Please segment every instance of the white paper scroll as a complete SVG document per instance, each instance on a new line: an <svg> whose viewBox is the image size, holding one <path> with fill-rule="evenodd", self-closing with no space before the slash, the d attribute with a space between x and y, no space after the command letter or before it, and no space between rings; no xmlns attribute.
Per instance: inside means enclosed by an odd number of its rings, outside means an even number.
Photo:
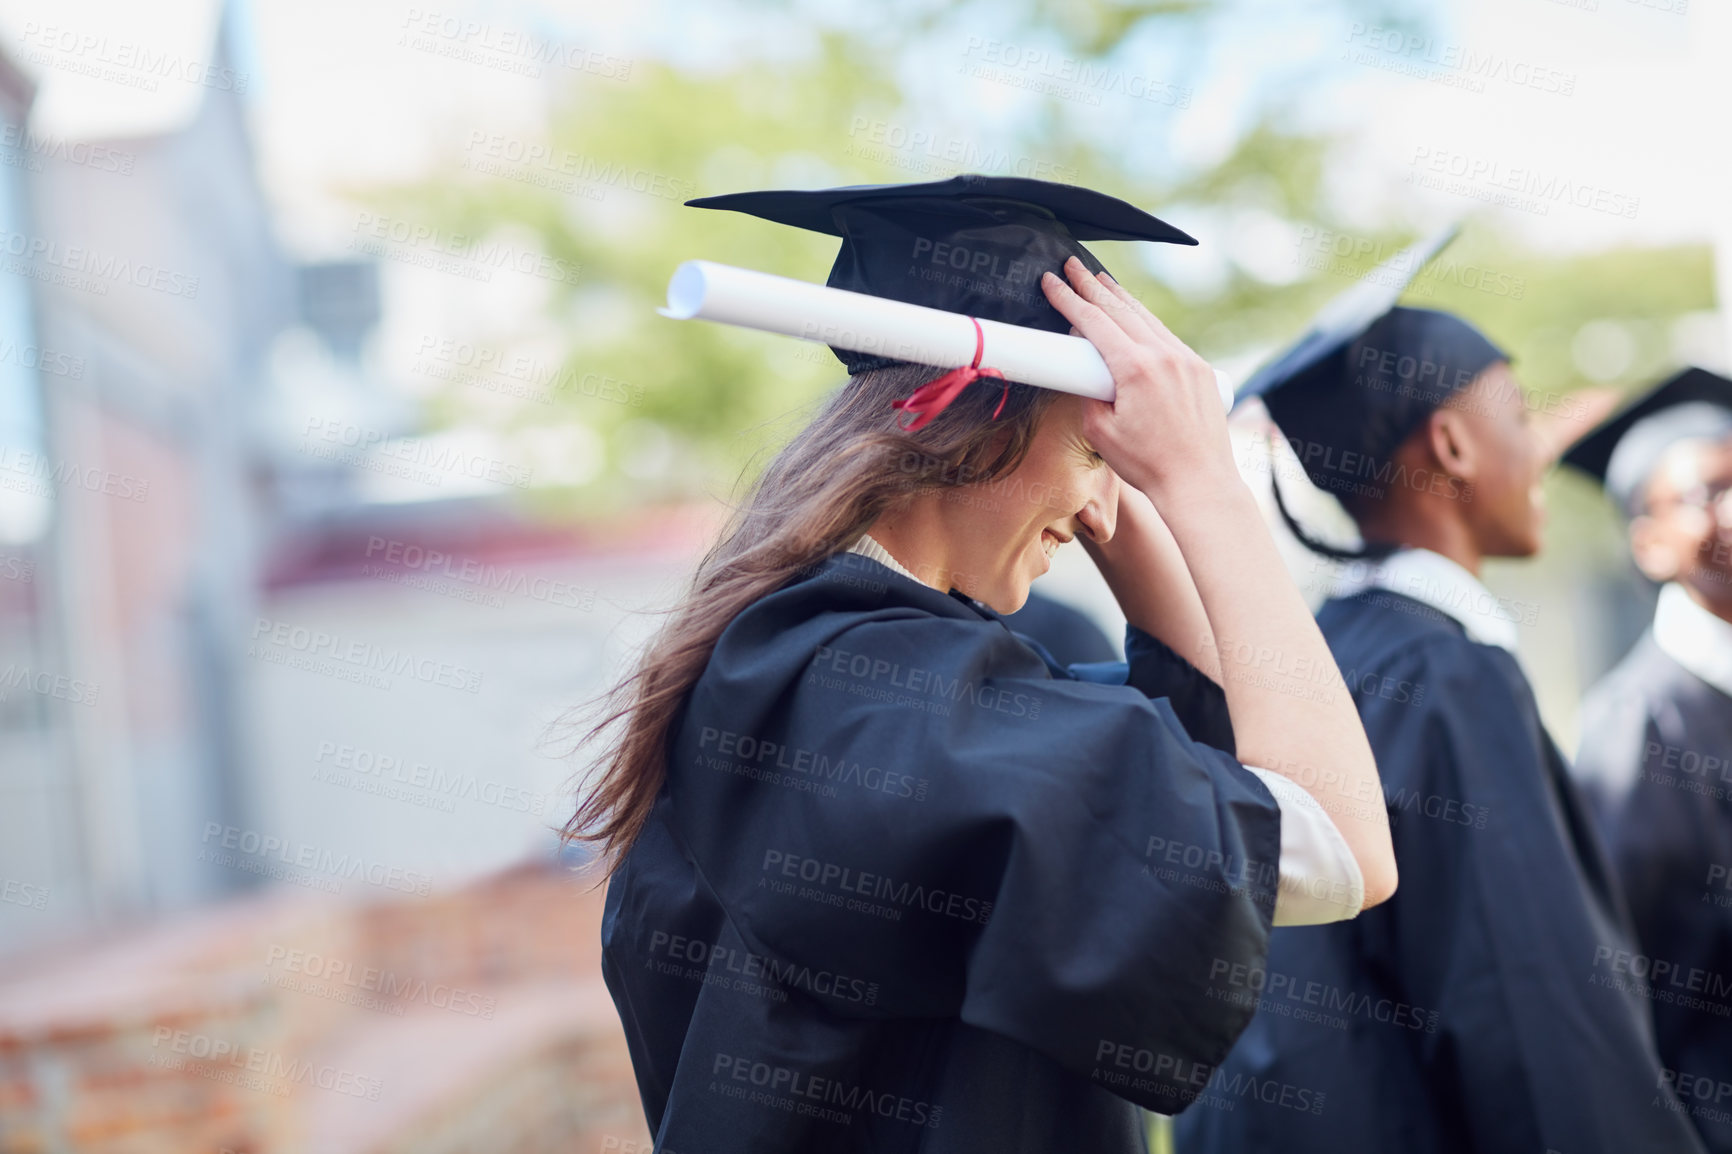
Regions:
<svg viewBox="0 0 1732 1154"><path fill-rule="evenodd" d="M681 263L669 283L667 307L658 312L676 319L702 319L791 336L855 351L944 368L964 367L973 361L976 345L975 327L965 315L700 260ZM1010 380L1111 402L1117 393L1110 372L1094 346L1085 339L983 319L979 322L985 339L981 365L998 369ZM1216 378L1224 407L1232 407L1232 384L1217 369Z"/></svg>

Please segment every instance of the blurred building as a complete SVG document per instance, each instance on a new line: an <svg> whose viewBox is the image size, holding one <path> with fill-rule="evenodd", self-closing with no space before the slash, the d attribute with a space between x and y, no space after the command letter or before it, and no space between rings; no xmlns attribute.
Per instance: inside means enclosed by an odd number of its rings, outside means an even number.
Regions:
<svg viewBox="0 0 1732 1154"><path fill-rule="evenodd" d="M32 73L0 52L0 1152L539 1151L649 1148L618 1023L597 973L600 895L553 858L569 766L536 756L524 734L606 676L604 659L628 603L677 569L707 525L641 516L631 526L584 530L536 523L499 498L433 487L424 500L373 500L366 453L328 452L307 427L364 427L375 451L414 433L421 417L370 379L362 351L382 312L380 277L370 260L297 265L275 243L237 85L203 85L181 120L154 133L41 136L32 130ZM356 638L369 654L474 676L472 686L401 674L387 693L270 648L276 627ZM188 55L233 71L224 23ZM285 391L302 403L295 423L284 422ZM261 839L295 851L252 853Z"/></svg>
<svg viewBox="0 0 1732 1154"><path fill-rule="evenodd" d="M4 720L7 829L0 836L0 873L47 894L39 909L0 905L0 940L8 949L77 925L186 906L234 886L234 879L183 852L206 815L244 824L250 807L245 747L235 731L243 685L236 646L252 613L256 549L245 430L265 348L294 308L291 271L272 241L237 93L214 86L201 92L190 120L168 133L123 139L39 138L28 126L30 87L10 60L5 62L7 266L0 277L8 344L41 350L34 371L8 375L7 485L33 501L11 503L5 531L30 565L29 596L7 598L21 610L5 658L30 676L14 676Z"/></svg>
<svg viewBox="0 0 1732 1154"><path fill-rule="evenodd" d="M383 310L380 274L370 259L296 264L275 243L237 85L201 85L179 121L147 136L39 136L30 128L33 82L16 61L0 59L0 681L0 957L89 930L140 922L264 884L269 863L217 852L232 830L458 884L553 847L569 767L537 754L539 724L604 678L601 657L619 623L616 602L640 598L695 548L703 525L638 516L630 527L583 530L534 522L502 496L478 493L459 467L478 455L416 436L423 414L371 376L362 351ZM277 626L349 639L384 664L458 669L475 683L453 686L400 675L387 692L321 670L320 656L270 642ZM344 775L332 752L351 749L429 771L446 795ZM430 483L382 500L375 482L413 454ZM210 45L183 46L188 56L232 72L225 24Z"/></svg>

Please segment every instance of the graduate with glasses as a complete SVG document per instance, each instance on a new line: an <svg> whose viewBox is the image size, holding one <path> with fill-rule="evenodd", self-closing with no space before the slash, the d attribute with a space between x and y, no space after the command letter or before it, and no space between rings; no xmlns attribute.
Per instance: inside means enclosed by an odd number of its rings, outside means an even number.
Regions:
<svg viewBox="0 0 1732 1154"><path fill-rule="evenodd" d="M1172 1114L1192 1102L1253 1011L1207 996L1215 964L1261 965L1271 926L1352 918L1396 886L1383 811L1330 818L1314 797L1318 772L1375 795L1375 765L1351 704L1310 700L1274 683L1222 677L1212 655L1254 643L1321 665L1329 655L1235 466L1213 371L1106 274L1081 240L1191 241L1133 205L1084 189L1025 179L966 176L928 184L740 194L695 202L841 237L830 285L1091 340L1112 370L1118 398L1110 405L964 370L949 372L837 351L851 375L767 468L614 701L607 743L569 832L601 847L612 871L603 929L603 972L625 1028L645 1114L661 1152L1123 1152L1144 1150L1142 1107ZM1126 612L1128 663L1068 668L1003 623L1069 540L1081 539Z"/></svg>
<svg viewBox="0 0 1732 1154"><path fill-rule="evenodd" d="M1581 743L1575 768L1602 815L1612 858L1629 900L1651 996L1657 1044L1669 1081L1711 1151L1732 1153L1732 379L1692 367L1653 387L1575 446L1563 459L1603 485L1626 520L1629 552L1641 574L1661 586L1652 626L1581 704Z"/></svg>
<svg viewBox="0 0 1732 1154"><path fill-rule="evenodd" d="M1700 1148L1662 1081L1641 989L1612 968L1631 949L1626 910L1580 794L1545 728L1515 650L1522 607L1498 600L1478 580L1485 558L1533 556L1540 546L1545 458L1507 354L1467 321L1444 312L1395 306L1396 296L1447 236L1405 252L1333 306L1297 344L1248 381L1240 397L1259 396L1313 485L1340 498L1365 544L1334 546L1309 533L1287 509L1279 468L1271 473L1279 508L1303 543L1339 563L1338 581L1317 617L1378 757L1383 793L1326 798L1330 812L1388 808L1402 889L1389 903L1348 923L1275 931L1266 968L1217 967L1217 997L1258 1006L1258 1014L1211 1082L1211 1091L1301 1084L1325 1099L1322 1111L1295 1110L1279 1093L1245 1093L1233 1111L1191 1110L1176 1123L1180 1154L1337 1154L1370 1151L1434 1154L1659 1154Z"/></svg>

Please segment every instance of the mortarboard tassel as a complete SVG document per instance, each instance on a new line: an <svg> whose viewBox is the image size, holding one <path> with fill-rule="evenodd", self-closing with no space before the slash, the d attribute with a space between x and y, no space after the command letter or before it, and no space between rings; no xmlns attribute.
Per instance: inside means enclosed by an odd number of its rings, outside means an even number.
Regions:
<svg viewBox="0 0 1732 1154"><path fill-rule="evenodd" d="M914 422L898 425L904 431L916 431L938 416L965 387L980 377L1004 378L1000 369L979 367L984 351L984 335L978 320L971 317L976 331L976 349L972 364L952 370L921 386L906 398L891 402L892 408L908 413L918 414ZM1008 396L1008 380L1004 386L1000 400L992 415L996 420Z"/></svg>

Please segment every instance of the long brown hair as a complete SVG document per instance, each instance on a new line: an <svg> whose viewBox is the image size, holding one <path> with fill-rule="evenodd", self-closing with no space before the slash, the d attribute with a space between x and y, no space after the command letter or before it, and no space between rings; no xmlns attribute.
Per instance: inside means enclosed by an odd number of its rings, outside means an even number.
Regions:
<svg viewBox="0 0 1732 1154"><path fill-rule="evenodd" d="M700 677L722 632L743 609L823 559L851 545L880 515L905 503L916 493L989 483L1014 471L1026 455L1039 421L1057 394L1012 382L1006 396L997 381L986 378L969 386L932 422L912 434L898 428L891 403L938 374L925 366L893 365L856 374L825 401L815 418L780 451L751 488L630 674L610 690L573 711L580 716L601 715L569 752L603 741L595 772L562 832L563 839L597 846L611 874L642 830L663 784L673 724L687 693ZM991 418L1003 394L1003 411Z"/></svg>

